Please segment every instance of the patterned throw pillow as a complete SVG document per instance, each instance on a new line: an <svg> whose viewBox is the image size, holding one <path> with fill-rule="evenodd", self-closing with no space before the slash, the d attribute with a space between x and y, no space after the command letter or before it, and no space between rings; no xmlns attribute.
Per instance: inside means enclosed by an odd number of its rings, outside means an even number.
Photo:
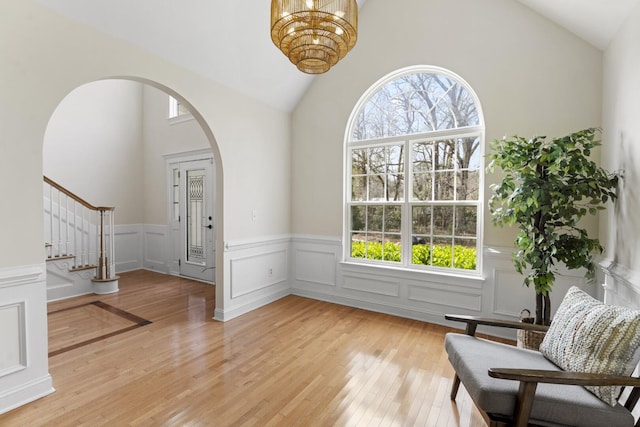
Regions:
<svg viewBox="0 0 640 427"><path fill-rule="evenodd" d="M550 327L540 347L540 352L547 358L566 371L620 375L631 375L640 358L640 312L622 307L607 305L595 299L576 287L571 287L567 293L557 311ZM621 386L585 387L612 407L616 405Z"/></svg>

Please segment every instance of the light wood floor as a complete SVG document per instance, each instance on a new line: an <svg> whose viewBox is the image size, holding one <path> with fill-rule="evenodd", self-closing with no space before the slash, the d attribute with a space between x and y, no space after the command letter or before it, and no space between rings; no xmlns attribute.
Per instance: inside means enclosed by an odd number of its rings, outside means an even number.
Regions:
<svg viewBox="0 0 640 427"><path fill-rule="evenodd" d="M213 321L214 286L146 271L121 274L119 293L105 296L90 295L49 304L49 368L57 391L49 396L0 416L0 426L368 426L485 426L483 420L462 388L455 403L449 399L452 371L443 348L444 327L292 296L225 323ZM97 300L103 301L104 307L87 304ZM153 322L141 326L141 319Z"/></svg>

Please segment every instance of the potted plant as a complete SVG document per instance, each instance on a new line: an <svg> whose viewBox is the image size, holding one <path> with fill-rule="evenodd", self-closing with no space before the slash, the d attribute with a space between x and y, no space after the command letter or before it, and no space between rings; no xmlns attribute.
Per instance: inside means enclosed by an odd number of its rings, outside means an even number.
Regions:
<svg viewBox="0 0 640 427"><path fill-rule="evenodd" d="M550 296L558 265L563 264L570 269L586 268L586 277L591 279L595 276L594 254L604 251L598 239L590 238L579 222L585 215L594 215L603 208L607 200L615 200L618 176L607 172L590 159L591 151L601 143L594 138L599 129L589 128L566 136L549 140L544 136L528 139L518 136L507 139L497 140L492 143L487 170L492 173L497 167L505 173L500 182L491 186L493 194L488 202L494 225L516 225L518 229L515 245L518 251L513 254L513 262L518 273L525 274L524 285L534 286L536 297L535 324L550 325Z"/></svg>

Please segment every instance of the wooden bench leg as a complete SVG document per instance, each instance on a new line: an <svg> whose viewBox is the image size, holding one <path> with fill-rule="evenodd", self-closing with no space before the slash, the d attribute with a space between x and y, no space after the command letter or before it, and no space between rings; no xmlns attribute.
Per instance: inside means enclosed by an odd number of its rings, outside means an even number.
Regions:
<svg viewBox="0 0 640 427"><path fill-rule="evenodd" d="M454 377L450 395L451 400L455 400L457 395L458 390L460 385L460 380L456 373L456 375Z"/></svg>
<svg viewBox="0 0 640 427"><path fill-rule="evenodd" d="M514 415L514 427L528 427L529 419L537 386L537 383L533 382L526 382L522 381L520 383Z"/></svg>

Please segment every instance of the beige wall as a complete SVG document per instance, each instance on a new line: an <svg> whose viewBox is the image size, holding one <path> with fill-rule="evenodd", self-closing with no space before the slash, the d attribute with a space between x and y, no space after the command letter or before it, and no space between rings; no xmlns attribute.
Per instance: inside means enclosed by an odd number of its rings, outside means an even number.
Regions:
<svg viewBox="0 0 640 427"><path fill-rule="evenodd" d="M370 0L362 8L358 43L352 52L330 72L317 78L294 112L293 119L293 160L292 195L293 229L294 233L338 236L342 233L343 145L347 121L358 99L378 79L399 68L420 64L444 67L456 73L468 82L478 95L484 112L487 141L516 133L526 136L537 134L557 136L582 128L601 125L601 52L515 1L509 0L408 0L390 1ZM490 216L485 215L485 244L511 246L514 235L511 231L491 227ZM494 178L488 176L485 193Z"/></svg>
<svg viewBox="0 0 640 427"><path fill-rule="evenodd" d="M168 102L169 96L164 92L147 85L144 88L144 112L143 129L144 159L144 224L167 224L166 183L166 163L163 155L211 147L199 123L195 120L172 122L168 121Z"/></svg>
<svg viewBox="0 0 640 427"><path fill-rule="evenodd" d="M607 257L618 265L636 274L640 273L640 82L638 71L640 67L640 52L638 48L640 39L640 3L628 18L625 24L605 53L604 59L603 112L604 141L602 153L603 163L608 169L622 171L624 176L619 188L619 198L614 208L610 210L610 216L601 220L601 229L608 231L603 239L607 248Z"/></svg>
<svg viewBox="0 0 640 427"><path fill-rule="evenodd" d="M143 222L142 198L144 194L142 160L143 156L142 135L142 83L122 80L103 80L84 85L72 91L57 107L47 126L43 150L43 166L44 174L86 200L96 206L116 206L116 224L134 224Z"/></svg>
<svg viewBox="0 0 640 427"><path fill-rule="evenodd" d="M222 239L241 239L265 235L276 235L289 232L289 135L290 119L287 113L275 110L225 87L64 18L29 2L13 0L3 3L0 19L0 91L7 102L0 103L0 192L3 196L0 220L3 242L12 242L0 246L0 268L40 263L44 260L42 218L42 157L44 136L50 117L63 99L78 86L103 78L126 76L161 85L182 95L195 109L209 139L217 141L213 153L220 162L217 166L217 192L222 201L218 206L218 236ZM253 223L249 215L240 215L254 207L260 214Z"/></svg>

